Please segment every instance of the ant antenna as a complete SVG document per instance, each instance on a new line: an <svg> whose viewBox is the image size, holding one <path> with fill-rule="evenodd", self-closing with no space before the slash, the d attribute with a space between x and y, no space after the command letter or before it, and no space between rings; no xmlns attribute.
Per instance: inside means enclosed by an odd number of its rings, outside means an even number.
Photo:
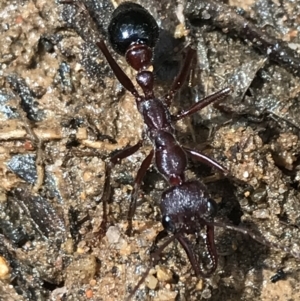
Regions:
<svg viewBox="0 0 300 301"><path fill-rule="evenodd" d="M300 250L297 251L292 249L291 247L285 246L271 242L262 236L261 234L259 235L256 234L250 230L249 229L238 226L234 226L234 225L221 222L213 222L210 224L217 227L221 227L230 230L242 233L242 234L250 236L253 239L263 245L265 245L269 247L270 248L274 248L282 251L292 255L294 257L298 259L300 259Z"/></svg>

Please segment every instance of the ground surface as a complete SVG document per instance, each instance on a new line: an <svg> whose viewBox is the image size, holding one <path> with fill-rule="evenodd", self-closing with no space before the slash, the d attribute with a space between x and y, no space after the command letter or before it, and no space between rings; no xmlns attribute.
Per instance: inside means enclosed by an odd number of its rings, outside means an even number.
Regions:
<svg viewBox="0 0 300 301"><path fill-rule="evenodd" d="M114 169L112 177L113 201L110 206L109 229L101 241L95 236L102 219L102 207L99 203L103 189L105 160L111 152L138 141L142 133L143 125L132 97L124 91L114 77L102 55L93 47L93 41L99 36L105 38L106 29L113 7L111 3L99 0L97 13L99 22L95 27L76 6L42 0L4 1L0 4L1 34L0 63L0 219L0 300L116 300L124 300L149 265L149 249L161 227L158 207L160 194L168 186L153 168L146 175L141 196L143 200L135 216L133 237L126 236L126 219L132 182L139 166L151 147L147 145ZM219 255L219 268L210 279L196 279L182 248L178 244L169 245L162 259L139 289L135 300L246 300L299 300L300 175L299 154L300 104L299 61L267 59L272 53L261 51L256 43L210 19L213 15L201 10L199 1L189 1L176 8L175 1L143 1L143 5L150 11L163 29L173 32L179 23L177 16L183 21L185 16L190 29L188 37L198 53L198 60L191 86L183 89L174 102L174 109L191 105L196 100L229 84L234 87L234 93L224 102L219 110L210 107L188 120L178 123L178 138L182 144L202 151L228 168L236 180L221 179L215 172L194 162L190 163L187 177L204 179L212 196L219 204L218 220L241 224L283 248L288 247L293 251L287 252L265 246L242 234L221 229L216 229L216 242ZM241 16L246 18L296 52L300 53L300 1L237 1L233 0L228 3ZM164 64L171 56L167 50L157 51L168 55L158 58L157 95L163 95L168 86L169 75L174 73L181 57L180 52ZM281 267L286 273L285 279L272 284L270 278ZM121 67L133 78L133 73L122 59L118 57ZM272 52L282 45L275 42ZM202 1L203 6L211 1Z"/></svg>

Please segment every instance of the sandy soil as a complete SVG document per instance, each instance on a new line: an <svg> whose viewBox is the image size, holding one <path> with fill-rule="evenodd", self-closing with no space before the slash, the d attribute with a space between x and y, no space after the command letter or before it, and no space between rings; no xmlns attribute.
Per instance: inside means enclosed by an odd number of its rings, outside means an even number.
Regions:
<svg viewBox="0 0 300 301"><path fill-rule="evenodd" d="M0 2L0 177L0 300L51 300L55 301L78 300L124 300L146 269L151 266L149 249L161 229L159 206L160 195L167 185L152 167L146 175L140 196L141 201L133 221L134 234L131 238L125 234L127 226L126 217L134 178L142 161L152 148L149 144L114 168L112 175L113 194L110 209L108 230L101 240L96 235L102 220L101 198L105 173L105 162L111 153L128 145L133 145L142 137L143 125L132 96L124 91L112 73L105 60L93 44L95 40L106 37L106 30L113 8L112 2L98 0L96 14L99 21L95 25L85 12L76 6L43 0L5 1ZM218 220L239 224L270 241L272 247L260 244L248 236L220 228L216 229L216 243L219 255L218 269L210 279L197 279L180 245L175 243L169 246L138 291L134 300L209 300L213 301L300 300L299 277L300 247L299 243L300 209L300 167L299 163L300 91L299 79L289 68L259 52L251 42L202 20L196 13L197 1L183 1L181 6L172 1L142 1L142 5L148 9L163 29L173 33L182 20L186 21L188 37L198 53L198 59L190 85L184 88L175 99L172 111L191 105L200 98L229 85L234 86L234 93L217 109L210 106L194 116L177 124L178 138L182 144L200 150L226 167L232 176L227 179L204 166L191 161L187 174L188 178L199 178L206 182L210 193L219 205ZM300 53L300 1L237 1L233 0L228 2L239 14L252 22L296 52ZM182 53L171 51L158 63L156 95L163 95L170 85L170 75L176 72ZM280 267L285 271L285 278L273 284L270 279ZM130 77L134 79L134 73L122 58L118 57L120 65ZM155 53L166 51L161 44ZM177 50L185 45L175 42ZM94 1L83 1L93 6ZM299 64L291 68L300 69Z"/></svg>

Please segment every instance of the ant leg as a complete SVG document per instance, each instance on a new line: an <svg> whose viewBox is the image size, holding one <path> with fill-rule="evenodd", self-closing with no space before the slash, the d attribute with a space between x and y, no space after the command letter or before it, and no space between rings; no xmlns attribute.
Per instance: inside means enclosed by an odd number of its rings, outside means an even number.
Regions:
<svg viewBox="0 0 300 301"><path fill-rule="evenodd" d="M103 54L108 62L115 75L124 88L130 92L136 98L140 98L140 97L132 82L128 76L123 71L115 60L110 53L103 39L98 42L96 42L96 44ZM86 10L86 8L85 4L81 2L77 2L74 0L61 0L59 4L66 4L77 5L80 7L84 10ZM89 10L88 13L90 14Z"/></svg>
<svg viewBox="0 0 300 301"><path fill-rule="evenodd" d="M141 97L138 93L129 77L123 71L115 60L110 53L104 41L102 39L98 42L95 43L102 52L109 64L115 75L124 88L130 92L135 98L141 98Z"/></svg>
<svg viewBox="0 0 300 301"><path fill-rule="evenodd" d="M202 277L206 278L212 275L215 270L216 270L218 262L218 257L214 241L214 226L210 225L207 225L206 246L209 254L209 258L211 263L211 267L207 269L205 268L204 268L203 264L200 264L194 252L190 246L190 243L187 238L183 235L179 233L178 235L175 234L177 239L180 243L184 249L194 270L197 277Z"/></svg>
<svg viewBox="0 0 300 301"><path fill-rule="evenodd" d="M74 0L61 0L57 2L59 3L57 4L72 4L77 5L78 3Z"/></svg>
<svg viewBox="0 0 300 301"><path fill-rule="evenodd" d="M183 118L187 116L189 116L202 109L212 103L223 99L232 91L232 87L227 87L219 91L204 98L198 102L194 104L188 109L184 111L179 111L176 115L172 115L172 120L175 121L181 120Z"/></svg>
<svg viewBox="0 0 300 301"><path fill-rule="evenodd" d="M229 171L224 167L214 160L199 152L189 148L185 147L182 148L185 150L189 157L190 157L195 160L205 164L211 167L213 167L217 169L217 170L221 172L226 176L229 174Z"/></svg>
<svg viewBox="0 0 300 301"><path fill-rule="evenodd" d="M255 234L255 233L248 229L221 222L213 222L212 225L214 226L221 227L238 232L245 234L243 235L248 235L253 239L260 243L269 247L284 251L285 252L292 255L294 257L298 259L300 258L300 252L298 248L298 250L294 250L290 247L283 246L269 241L267 239L260 235Z"/></svg>
<svg viewBox="0 0 300 301"><path fill-rule="evenodd" d="M132 219L134 215L137 206L137 202L138 194L141 184L142 180L144 177L146 172L151 164L154 153L154 152L153 148L150 153L148 155L143 161L138 171L135 179L134 186L133 190L131 194L131 200L128 213L128 218L127 216L128 222L127 235L131 236L132 228Z"/></svg>
<svg viewBox="0 0 300 301"><path fill-rule="evenodd" d="M193 49L189 47L182 67L179 73L175 79L174 80L170 89L170 90L167 95L164 96L164 99L167 106L170 106L174 96L177 92L182 86L185 82L190 70L191 64L196 54L196 50Z"/></svg>
<svg viewBox="0 0 300 301"><path fill-rule="evenodd" d="M214 226L207 225L207 230L206 245L209 253L212 266L209 272L210 275L215 271L218 265L218 257L215 244L214 233Z"/></svg>
<svg viewBox="0 0 300 301"><path fill-rule="evenodd" d="M139 141L138 143L133 146L131 146L119 151L110 158L109 162L106 163L105 180L104 187L101 199L103 206L103 216L99 232L100 237L103 237L106 231L106 227L108 218L107 213L107 204L109 203L111 196L111 187L110 183L111 171L113 167L117 164L121 162L121 160L135 153L142 145L142 141Z"/></svg>
<svg viewBox="0 0 300 301"><path fill-rule="evenodd" d="M210 167L215 168L231 181L239 185L244 187L245 190L252 190L252 186L241 180L230 174L229 170L228 170L220 164L214 160L199 152L189 148L185 147L183 147L189 157L195 160L205 164Z"/></svg>

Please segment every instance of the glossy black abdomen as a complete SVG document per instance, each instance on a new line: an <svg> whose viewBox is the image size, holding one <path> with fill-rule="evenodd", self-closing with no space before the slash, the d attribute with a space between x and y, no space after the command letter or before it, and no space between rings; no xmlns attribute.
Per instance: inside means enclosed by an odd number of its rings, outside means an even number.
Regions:
<svg viewBox="0 0 300 301"><path fill-rule="evenodd" d="M114 50L119 54L124 56L129 47L133 43L144 44L151 48L155 46L159 33L159 29L156 22L146 9L139 5L134 3L128 2L124 2L123 4L119 5L112 15L112 19L108 28L108 35L110 43Z"/></svg>

